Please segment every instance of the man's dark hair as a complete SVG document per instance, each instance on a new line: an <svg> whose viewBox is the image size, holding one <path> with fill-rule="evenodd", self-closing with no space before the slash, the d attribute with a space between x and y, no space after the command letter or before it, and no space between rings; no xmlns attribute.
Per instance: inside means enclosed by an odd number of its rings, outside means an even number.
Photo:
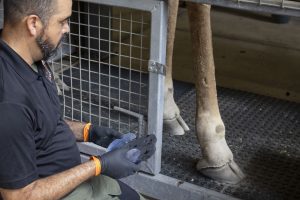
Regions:
<svg viewBox="0 0 300 200"><path fill-rule="evenodd" d="M56 3L57 0L4 0L4 21L9 23L14 24L18 23L23 17L28 16L33 14L39 16L42 22L46 25L55 8L53 7L57 4Z"/></svg>

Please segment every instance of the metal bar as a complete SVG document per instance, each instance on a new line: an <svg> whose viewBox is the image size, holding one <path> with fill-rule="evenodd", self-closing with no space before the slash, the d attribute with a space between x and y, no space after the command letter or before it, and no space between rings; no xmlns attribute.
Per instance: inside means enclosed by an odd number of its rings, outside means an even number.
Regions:
<svg viewBox="0 0 300 200"><path fill-rule="evenodd" d="M282 4L282 1L274 0L262 0L264 1L259 0L181 0L183 1L187 1L199 3L204 3L214 5L239 9L246 10L261 12L266 12L276 14L288 15L293 16L300 16L299 9L300 11L300 3L295 1L284 1L284 4ZM128 7L141 10L150 11L154 9L153 5L153 1L142 0L132 3L132 0L121 0L123 1L115 0L80 0L84 2L89 2L108 5L115 6L124 7ZM158 0L155 2L159 3ZM261 5L260 2L261 1Z"/></svg>
<svg viewBox="0 0 300 200"><path fill-rule="evenodd" d="M102 92L101 87L101 63L102 62L98 62L99 71L97 75L99 77L98 82L99 86L98 93L99 94L98 97L99 106L98 115L98 125L101 125L102 121L101 115L102 107L99 105L102 103L100 103L102 99L101 92ZM100 32L101 28L100 29L101 25L101 12L99 8L97 12L98 16L98 21L99 19L98 26L98 43L99 47L97 48L101 49L101 39L100 41L101 35L101 30ZM99 61L101 60L101 54L100 51L98 57Z"/></svg>
<svg viewBox="0 0 300 200"><path fill-rule="evenodd" d="M182 1L198 3L209 4L214 5L231 8L243 10L246 10L259 12L263 12L275 14L293 16L300 17L300 2L292 1L284 1L284 3L280 0L230 0L180 0Z"/></svg>
<svg viewBox="0 0 300 200"><path fill-rule="evenodd" d="M143 115L138 113L134 112L118 107L115 106L114 109L115 110L120 112L134 117L138 119L139 129L137 134L137 138L138 137L142 135L144 135L143 127L144 117Z"/></svg>
<svg viewBox="0 0 300 200"><path fill-rule="evenodd" d="M131 62L131 58L129 61L129 92L130 90L129 95L129 102L132 102L132 92L131 94L132 88L132 72L131 74L132 69ZM131 119L129 116L129 129L131 129ZM131 104L129 104L129 110L131 110ZM132 42L130 41L131 39L129 35L129 37L129 42ZM121 23L122 25L122 21L121 19ZM128 56L131 57L131 55Z"/></svg>
<svg viewBox="0 0 300 200"><path fill-rule="evenodd" d="M78 142L77 145L79 150L81 154L89 156L86 158L88 159L82 159L82 162L84 162L88 161L91 155L96 156L102 155L102 154L106 153L106 148L99 146L93 143L87 142Z"/></svg>
<svg viewBox="0 0 300 200"><path fill-rule="evenodd" d="M237 200L239 199L224 194L195 185L176 179L160 174L155 175L157 176L151 176L141 173L137 174L121 180L141 193L154 198L166 200L175 200L173 199L180 200Z"/></svg>
<svg viewBox="0 0 300 200"><path fill-rule="evenodd" d="M148 114L148 134L155 134L157 138L156 151L153 157L151 157L147 163L148 168L150 169L152 174L158 174L161 169L161 160L162 138L163 116L164 90L164 75L160 74L149 72L149 91ZM151 20L151 45L150 60L165 65L166 55L166 51L167 15L167 7L165 2L161 1L159 5L152 11Z"/></svg>
<svg viewBox="0 0 300 200"><path fill-rule="evenodd" d="M81 32L81 18L80 13L78 13L78 17L79 27L78 32L79 38L78 42L79 52L79 67L80 77L80 88L79 86L80 92L80 119L81 123L83 121L83 117L82 115L83 111L83 107L82 100L83 100L82 95L82 82L81 78L82 76L81 71L82 73L81 67L82 69L82 63L81 58L82 58L80 46L81 46L81 36L80 38ZM72 95L72 119L74 119L74 111L73 113L74 108L73 103L73 89L71 89ZM71 71L70 79L71 78L73 73L72 72L72 67L73 69L72 65L70 69ZM80 4L78 0L78 6L80 12ZM71 84L71 88L73 88L73 85ZM74 81L70 82L72 83Z"/></svg>
<svg viewBox="0 0 300 200"><path fill-rule="evenodd" d="M111 47L110 43L111 39L111 35L109 32L108 39L109 42L108 47L108 55L109 53L108 60L108 65L109 69L107 70L109 70L108 75L109 73L109 83L108 81L109 93L108 97L109 99L109 106L108 104L109 116L108 118L109 122L109 127L111 127L111 54L110 56L111 52ZM112 12L110 7L109 10L109 17L108 24L109 22L108 26L110 30L111 24L111 20Z"/></svg>
<svg viewBox="0 0 300 200"><path fill-rule="evenodd" d="M150 0L152 1L146 0L141 0L137 1L131 0L79 0L83 2L88 2L93 3L102 4L110 6L115 6L129 8L146 11L152 11L158 5L159 7L160 1L161 0Z"/></svg>
<svg viewBox="0 0 300 200"><path fill-rule="evenodd" d="M89 122L92 122L91 113L92 107L91 109L92 104L91 106L92 101L91 90L92 92L91 85L91 62L88 62L88 69L89 71L88 76L89 86L88 90L89 102L88 101L89 105ZM87 20L88 30L88 34L87 32L88 38L90 38L91 33L90 32L90 12L89 14L90 7L89 9L90 5L89 3L88 6L88 12L89 16ZM90 39L88 39L88 59L91 60L91 43Z"/></svg>
<svg viewBox="0 0 300 200"><path fill-rule="evenodd" d="M144 16L142 15L141 21L142 21L140 29L141 36L142 35L144 34ZM140 57L143 58L143 37L140 37L140 47L141 45L140 52ZM143 88L142 79L142 73L140 73L140 82L139 80L140 84L139 93L142 94L142 86ZM142 71L143 62L141 58L139 61L139 70ZM143 103L142 102L142 96L139 96L139 104ZM141 108L139 108L139 112L141 113L142 112Z"/></svg>

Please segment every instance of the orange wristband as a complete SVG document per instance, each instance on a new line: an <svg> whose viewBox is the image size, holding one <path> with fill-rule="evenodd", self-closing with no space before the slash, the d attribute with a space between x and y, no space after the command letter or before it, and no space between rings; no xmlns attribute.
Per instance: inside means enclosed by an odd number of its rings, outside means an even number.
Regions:
<svg viewBox="0 0 300 200"><path fill-rule="evenodd" d="M92 123L88 123L84 126L83 133L83 138L84 142L88 142L88 137L89 131L91 124Z"/></svg>
<svg viewBox="0 0 300 200"><path fill-rule="evenodd" d="M93 156L89 159L92 160L93 160L95 164L96 167L95 176L98 176L101 172L101 163L99 159L97 157Z"/></svg>

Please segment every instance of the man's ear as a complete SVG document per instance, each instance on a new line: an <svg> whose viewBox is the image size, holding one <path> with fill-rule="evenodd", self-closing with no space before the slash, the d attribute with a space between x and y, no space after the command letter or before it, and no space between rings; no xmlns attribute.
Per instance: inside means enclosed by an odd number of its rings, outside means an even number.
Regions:
<svg viewBox="0 0 300 200"><path fill-rule="evenodd" d="M27 28L31 36L37 36L42 28L42 24L39 17L36 15L29 15L26 20L26 22Z"/></svg>

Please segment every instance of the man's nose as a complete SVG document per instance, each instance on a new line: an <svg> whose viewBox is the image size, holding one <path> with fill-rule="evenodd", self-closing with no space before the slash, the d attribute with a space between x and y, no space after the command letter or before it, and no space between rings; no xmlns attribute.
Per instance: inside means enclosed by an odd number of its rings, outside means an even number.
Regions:
<svg viewBox="0 0 300 200"><path fill-rule="evenodd" d="M64 24L63 33L63 34L71 32L70 31L70 27L68 22Z"/></svg>

